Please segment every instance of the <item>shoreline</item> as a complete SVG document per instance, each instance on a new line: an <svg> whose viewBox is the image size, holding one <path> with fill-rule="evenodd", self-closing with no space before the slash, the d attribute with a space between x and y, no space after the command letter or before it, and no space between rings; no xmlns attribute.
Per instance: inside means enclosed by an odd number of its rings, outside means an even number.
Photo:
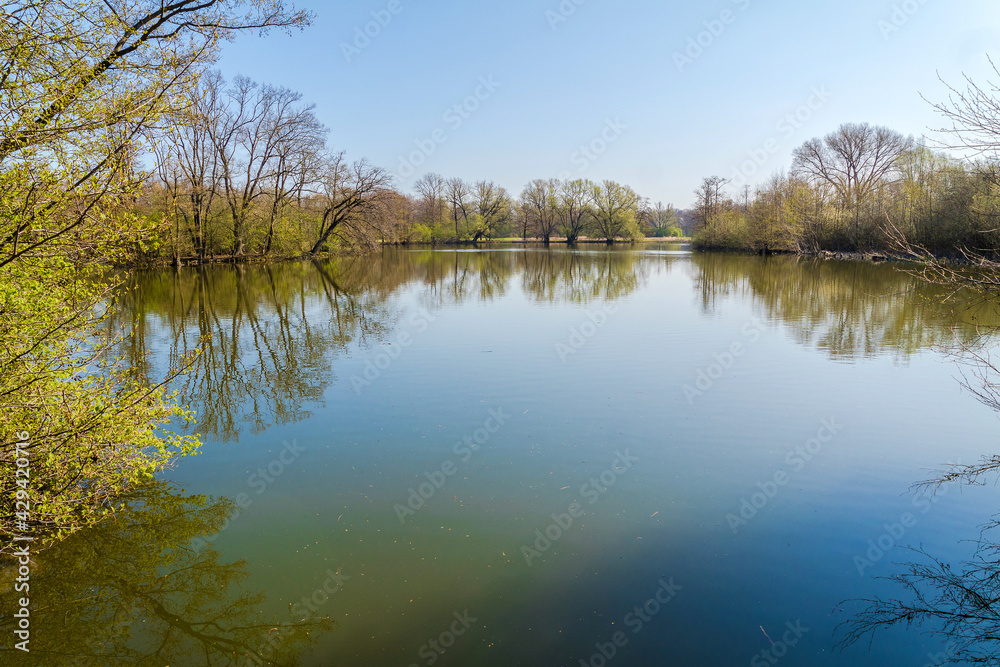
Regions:
<svg viewBox="0 0 1000 667"><path fill-rule="evenodd" d="M240 256L226 255L209 256L202 259L195 256L175 258L152 259L146 262L116 265L116 268L147 268L177 266L200 266L216 264L254 264L319 259L356 254L364 254L364 251L354 251L347 249L340 252L328 252L316 255L305 253L294 255L244 255ZM546 245L543 239L512 239L487 239L476 242L468 241L447 241L439 243L407 242L380 243L376 248L397 247L438 249L455 248L474 248L496 245ZM660 243L691 244L691 239L686 237L647 237L634 241L616 241L610 244L602 239L579 239L572 245L597 245L615 247L632 245ZM548 245L559 245L568 246L566 238L551 238Z"/></svg>
<svg viewBox="0 0 1000 667"><path fill-rule="evenodd" d="M601 239L579 239L573 246L597 246L614 247L648 245L660 243L689 245L693 252L713 252L763 256L786 255L831 261L851 261L877 263L895 262L906 263L921 263L929 259L961 265L970 263L955 256L937 256L926 258L883 251L832 251L828 250L806 251L775 250L757 251L746 249L696 247L689 237L670 237L664 238L648 237L637 241L617 241L611 244ZM264 256L260 255L234 256L230 255L207 257L201 260L196 257L168 258L128 264L114 265L118 269L145 269L230 264L234 265L278 263L307 260L321 261L330 258L366 254L365 251L344 250L316 255L305 254ZM376 249L391 247L435 249L481 248L502 245L527 246L546 246L542 239L491 239L477 242L407 243L382 243ZM551 239L548 245L569 246L565 238Z"/></svg>

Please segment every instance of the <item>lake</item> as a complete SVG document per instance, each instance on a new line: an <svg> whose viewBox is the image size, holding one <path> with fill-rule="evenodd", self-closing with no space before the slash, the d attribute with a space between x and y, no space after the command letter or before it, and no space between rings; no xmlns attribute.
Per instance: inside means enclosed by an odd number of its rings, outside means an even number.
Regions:
<svg viewBox="0 0 1000 667"><path fill-rule="evenodd" d="M843 600L899 593L884 577L898 573L915 545L950 563L969 556L973 540L1000 505L996 486L944 485L936 495L910 488L950 463L971 463L996 451L997 414L960 385L969 368L949 352L983 326L1000 323L994 305L949 298L893 265L691 252L683 246L654 245L635 248L491 247L484 249L385 249L378 254L316 262L170 269L133 274L110 325L137 328L121 345L122 357L156 380L201 345L189 373L171 384L196 413L196 423L176 427L203 434L202 454L182 460L118 524L68 540L55 566L41 573L63 595L95 594L94 612L81 613L74 632L123 655L153 655L148 664L200 665L213 650L228 657L210 664L260 664L298 657L303 665L553 665L928 665L948 646L914 628L891 629L838 653L835 627L850 616ZM332 618L333 627L286 629L283 622ZM36 619L39 643L56 620Z"/></svg>

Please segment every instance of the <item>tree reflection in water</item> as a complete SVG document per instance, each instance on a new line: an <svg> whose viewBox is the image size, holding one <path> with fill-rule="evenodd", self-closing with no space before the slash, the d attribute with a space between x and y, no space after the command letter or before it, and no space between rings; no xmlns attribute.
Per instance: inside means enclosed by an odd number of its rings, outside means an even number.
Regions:
<svg viewBox="0 0 1000 667"><path fill-rule="evenodd" d="M195 350L201 350L191 370L174 385L198 414L198 431L219 441L235 439L243 429L256 434L273 425L309 418L312 407L322 405L325 390L336 381L336 360L353 346L376 346L390 336L402 317L396 297L414 287L421 306L431 312L451 305L500 299L516 288L537 303L585 304L623 299L646 285L653 271L687 269L706 314L715 311L730 294L749 294L771 321L781 322L800 344L825 350L831 357L847 360L890 353L902 359L920 350L974 339L980 327L1000 326L996 310L981 304L971 311L945 303L942 289L924 286L918 278L889 266L858 262L835 262L786 257L763 258L715 253L664 256L631 249L412 250L388 247L377 255L337 257L320 262L294 262L272 265L202 266L133 274L115 307L110 326L130 332L121 350L129 365L153 379L164 370L150 367L150 351L167 348L163 360L175 365Z"/></svg>
<svg viewBox="0 0 1000 667"><path fill-rule="evenodd" d="M279 665L292 666L321 631L332 629L333 623L327 618L292 618L291 608L287 618L268 617L259 611L264 596L241 588L247 574L244 561L221 563L211 546L196 553L188 547L193 538L217 532L235 508L230 501L183 495L167 485L156 482L125 501L115 516L32 557L30 580L30 654L15 649L9 641L0 646L0 663L33 665ZM13 616L20 594L0 597L0 632L11 638L17 621ZM7 561L0 572L4 587L12 590L18 567Z"/></svg>
<svg viewBox="0 0 1000 667"><path fill-rule="evenodd" d="M889 265L706 253L666 256L633 249L560 249L420 250L388 248L375 255L273 265L193 267L136 274L114 310L118 330L133 330L122 349L128 363L156 380L147 358L175 361L199 347L204 351L178 387L199 416L198 430L217 441L306 418L336 380L337 359L355 347L375 347L391 336L401 319L400 294L431 312L454 305L499 299L517 290L538 304L613 302L644 288L652 275L685 270L705 314L712 315L731 295L750 296L757 311L782 327L795 341L844 361L890 353L900 360L928 348L975 342L981 331L1000 326L993 302L965 306L950 292ZM221 523L228 511L208 502L180 511L187 501L160 490L148 504L161 518L130 518L131 527L109 524L58 547L59 577L49 574L41 560L38 575L60 580L42 590L66 590L48 599L40 614L54 664L85 649L114 661L180 664L185 655L210 655L221 665L226 657L262 650L273 622L254 621L252 597L222 603L211 597L232 588L241 577L241 565L220 566L211 552L192 554L177 547L197 536L217 532L211 525L184 528L186 522ZM861 601L868 606L843 626L843 647L886 627L902 623L926 623L945 637L965 637L964 660L989 656L1000 631L998 544L986 540L986 531L973 559L954 569L923 552L896 580L909 597ZM1000 470L1000 456L977 467L950 469L939 481L978 482L983 474ZM307 638L293 636L282 645L288 663ZM147 627L140 638L127 634L133 617ZM63 600L76 600L69 615Z"/></svg>
<svg viewBox="0 0 1000 667"><path fill-rule="evenodd" d="M423 285L422 305L430 311L473 300L486 301L504 297L520 275L524 290L536 300L580 303L621 298L638 289L647 271L638 253L600 251L458 252L410 251L390 247L378 256L338 257L320 262L295 262L273 265L202 266L133 274L118 300L109 324L115 331L130 331L122 346L126 362L155 382L158 369L150 367L151 351L166 346L165 358L173 365L200 349L190 370L173 385L198 416L197 431L219 441L235 440L243 429L256 434L274 425L309 418L313 405L322 405L325 390L337 380L334 361L353 345L374 346L389 337L401 318L393 298L410 285Z"/></svg>
<svg viewBox="0 0 1000 667"><path fill-rule="evenodd" d="M893 583L899 592L891 596L877 596L846 601L859 610L837 627L843 634L838 646L842 650L866 638L871 642L877 632L897 626L916 626L947 644L947 650L935 656L936 664L1000 664L1000 543L997 531L1000 527L1000 513L980 528L980 535L972 540L974 551L969 558L955 565L944 561L922 547L903 547L912 559L897 563L901 571L880 579ZM988 339L982 338L976 346L963 346L961 354L972 366L972 371L963 375L963 384L979 400L993 409L1000 409L1000 387L994 378L1000 377L987 352ZM942 469L932 478L914 485L913 492L936 493L949 484L981 486L995 480L1000 472L1000 454L992 454L973 464L953 464ZM979 378L977 384L970 383L969 377Z"/></svg>

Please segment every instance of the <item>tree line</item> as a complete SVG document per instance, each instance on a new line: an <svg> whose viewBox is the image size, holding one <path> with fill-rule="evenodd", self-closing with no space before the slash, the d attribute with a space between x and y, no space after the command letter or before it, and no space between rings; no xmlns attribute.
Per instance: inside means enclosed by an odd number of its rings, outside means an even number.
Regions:
<svg viewBox="0 0 1000 667"><path fill-rule="evenodd" d="M888 128L864 123L847 123L823 137L810 139L794 150L791 170L775 174L755 188L745 186L737 192L729 191L726 180L717 176L705 178L696 192L694 243L699 248L768 252L810 253L824 251L891 253L917 248L937 256L954 256L970 250L994 257L1000 249L1000 235L996 221L1000 208L996 162L985 156L972 160L955 157L943 149L960 146L942 143L935 148ZM961 112L970 99L967 95L961 102L936 107L949 118ZM1000 117L994 113L995 127L1000 127Z"/></svg>
<svg viewBox="0 0 1000 667"><path fill-rule="evenodd" d="M651 236L682 236L679 214L671 205L653 204L626 185L611 181L535 179L517 196L491 180L472 182L431 173L417 180L412 194L397 191L391 173L363 159L351 161L328 145L328 131L299 93L280 87L262 85L241 76L227 83L217 71L206 71L186 93L182 103L146 134L152 166L137 203L138 211L149 221L156 241L141 248L140 257L203 261L212 258L281 257L316 255L330 250L390 243L471 243L500 238L566 239L571 244L586 237L611 242Z"/></svg>

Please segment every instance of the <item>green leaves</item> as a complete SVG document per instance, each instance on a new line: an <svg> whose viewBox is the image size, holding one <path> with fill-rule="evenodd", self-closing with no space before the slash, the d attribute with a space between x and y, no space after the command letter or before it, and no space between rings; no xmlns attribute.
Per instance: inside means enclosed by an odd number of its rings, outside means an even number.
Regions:
<svg viewBox="0 0 1000 667"><path fill-rule="evenodd" d="M0 3L0 469L0 533L6 539L14 529L14 433L30 433L31 533L45 541L56 540L101 520L133 487L147 483L175 458L197 452L198 439L158 430L173 420L191 416L159 387L150 387L111 353L116 338L104 318L117 283L102 268L144 251L151 224L134 213L135 198L143 178L137 158L144 134L192 84L200 66L210 61L219 40L240 30L303 26L310 17L279 2L201 2L149 3L137 0L87 1L71 4L53 0Z"/></svg>

